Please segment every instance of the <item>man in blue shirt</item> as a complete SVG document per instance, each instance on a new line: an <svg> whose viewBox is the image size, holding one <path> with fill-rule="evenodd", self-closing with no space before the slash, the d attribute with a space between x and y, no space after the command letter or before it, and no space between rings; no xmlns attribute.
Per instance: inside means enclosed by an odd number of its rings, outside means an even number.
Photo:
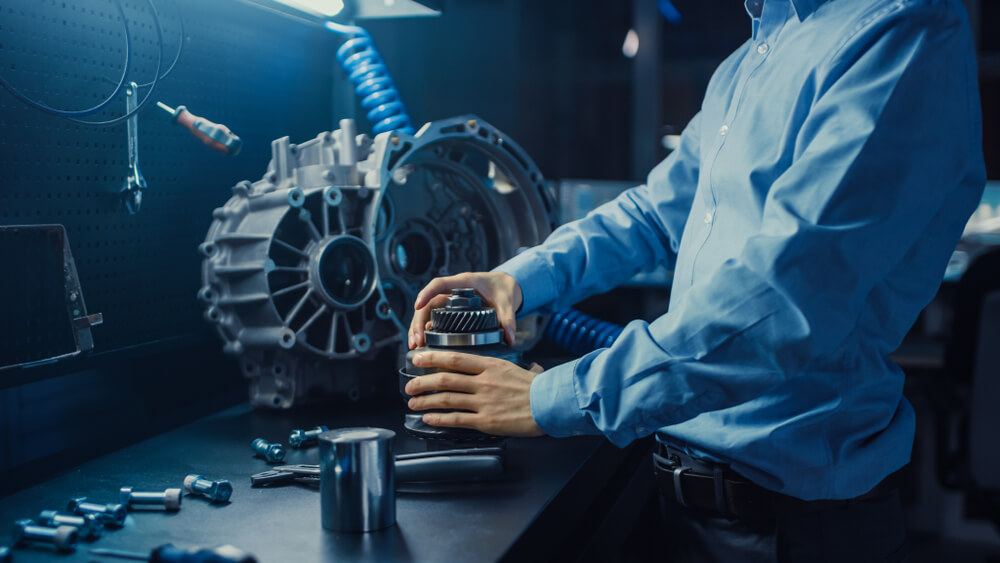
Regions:
<svg viewBox="0 0 1000 563"><path fill-rule="evenodd" d="M903 372L888 358L937 289L950 255L985 184L974 50L963 6L956 0L745 0L753 36L721 64L710 81L701 109L684 130L679 148L651 172L645 185L634 188L580 220L559 228L541 245L522 253L490 273L471 273L433 280L418 296L409 346L421 346L428 313L451 287L474 287L496 307L511 342L515 315L565 307L665 262L674 273L669 312L653 322L632 321L613 345L537 374L498 360L428 351L416 363L452 371L413 380L406 392L453 391L413 398L410 407L420 410L446 406L470 412L424 415L430 425L470 427L505 436L601 434L620 446L655 432L661 444L662 472L675 477L675 490L663 486L665 496L684 505L697 486L687 474L709 473L720 516L747 519L725 476L742 479L765 494L765 515L836 510L864 503L832 502L867 496L888 475L908 462L914 433L914 411L902 395ZM900 546L898 533L866 554L881 559ZM722 524L700 522L699 533Z"/></svg>

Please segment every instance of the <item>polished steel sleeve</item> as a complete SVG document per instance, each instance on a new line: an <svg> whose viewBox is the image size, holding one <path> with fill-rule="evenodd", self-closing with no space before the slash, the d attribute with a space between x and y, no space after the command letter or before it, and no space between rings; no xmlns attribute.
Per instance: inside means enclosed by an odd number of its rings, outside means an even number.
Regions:
<svg viewBox="0 0 1000 563"><path fill-rule="evenodd" d="M395 469L392 443L395 433L387 429L368 427L334 429L319 435L321 516L323 529L338 532L368 532L395 525Z"/></svg>

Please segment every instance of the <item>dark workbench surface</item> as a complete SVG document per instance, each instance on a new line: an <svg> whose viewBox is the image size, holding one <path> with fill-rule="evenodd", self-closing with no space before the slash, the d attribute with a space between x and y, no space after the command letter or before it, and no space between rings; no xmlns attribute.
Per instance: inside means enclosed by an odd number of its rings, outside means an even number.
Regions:
<svg viewBox="0 0 1000 563"><path fill-rule="evenodd" d="M254 412L248 405L233 408L95 460L40 485L0 499L0 527L48 509L64 509L70 497L84 495L99 503L117 502L119 487L156 491L179 486L188 472L229 479L235 488L230 504L216 507L200 497L186 496L179 513L131 512L124 530L107 530L102 538L92 544L81 542L75 554L59 556L46 546L14 550L14 561L116 561L88 555L88 548L95 547L145 551L166 541L184 547L232 544L257 556L262 563L291 561L402 560L435 561L487 561L537 556L567 540L563 536L579 529L576 523L623 477L635 472L635 452L616 448L596 437L517 439L507 441L506 474L503 481L424 488L412 486L397 493L397 526L371 534L335 534L324 531L320 524L318 491L299 485L251 489L249 475L269 469L264 461L253 457L249 443L258 436L285 444L292 428L363 426L382 426L396 431L395 454L426 450L426 444L401 432L402 404L386 404L379 406L341 406L283 412ZM318 449L296 450L289 448L286 463L318 463ZM4 535L0 535L0 546L9 543Z"/></svg>

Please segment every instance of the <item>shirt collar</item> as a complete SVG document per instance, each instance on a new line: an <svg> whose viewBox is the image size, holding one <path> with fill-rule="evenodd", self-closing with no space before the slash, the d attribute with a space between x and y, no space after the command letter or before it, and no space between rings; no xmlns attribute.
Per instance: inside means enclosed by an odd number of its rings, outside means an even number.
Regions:
<svg viewBox="0 0 1000 563"><path fill-rule="evenodd" d="M791 3L800 22L804 20L815 11L824 3L829 0L791 0Z"/></svg>

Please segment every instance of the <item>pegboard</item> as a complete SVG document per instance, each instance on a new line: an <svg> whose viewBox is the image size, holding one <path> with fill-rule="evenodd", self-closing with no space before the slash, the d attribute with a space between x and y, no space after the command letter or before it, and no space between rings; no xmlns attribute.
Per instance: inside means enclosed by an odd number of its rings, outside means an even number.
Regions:
<svg viewBox="0 0 1000 563"><path fill-rule="evenodd" d="M200 259L197 249L210 223L212 210L226 201L235 182L262 176L270 156L270 141L284 135L303 141L332 128L331 90L337 38L316 25L283 16L254 4L235 0L155 0L163 30L163 71L172 62L184 21L184 49L176 68L162 81L139 116L139 165L148 183L139 215L128 215L118 195L129 173L125 123L110 127L84 126L31 109L0 88L0 225L61 223L66 228L89 311L103 313L104 324L94 329L95 351L105 352L192 334L212 339L195 296L200 283ZM125 40L119 13L111 0L0 0L0 73L29 97L59 108L76 109L93 106L113 91L124 62ZM154 105L157 100L170 106L185 105L194 113L228 126L243 139L243 151L234 158L211 151ZM133 56L131 79L141 84L152 79L158 43L146 0L122 0L131 28ZM125 112L123 96L91 119L109 119Z"/></svg>

